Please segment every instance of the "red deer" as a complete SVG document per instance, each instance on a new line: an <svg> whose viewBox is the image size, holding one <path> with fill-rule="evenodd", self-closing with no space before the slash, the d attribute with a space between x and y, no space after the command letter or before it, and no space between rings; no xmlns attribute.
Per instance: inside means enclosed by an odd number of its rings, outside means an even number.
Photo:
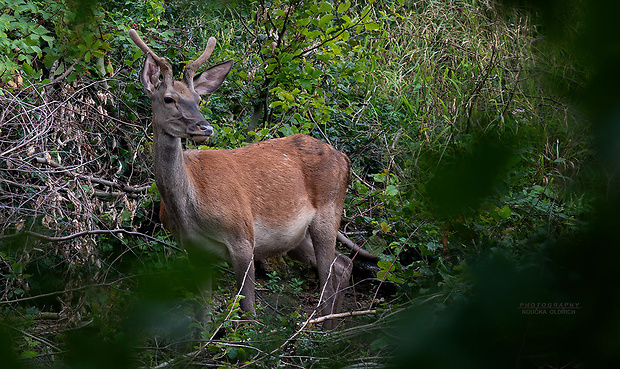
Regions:
<svg viewBox="0 0 620 369"><path fill-rule="evenodd" d="M211 37L203 54L185 68L182 81L174 81L172 69L167 60L156 55L141 39L135 30L129 30L130 37L147 56L140 76L144 91L152 102L153 147L156 185L161 196L160 220L185 248L203 250L231 263L240 292L245 298L239 303L243 311L254 312L255 294L255 278L254 261L286 254L317 268L321 295L321 314L337 313L341 300L342 290L348 286L352 267L351 259L335 250L339 227L349 176L349 161L346 155L320 140L301 134L263 141L232 150L183 150L181 139L188 138L201 143L210 138L215 131L199 111L200 95L210 94L218 89L231 69L233 61L229 60L213 66L199 74L195 73L210 57L216 41Z"/></svg>

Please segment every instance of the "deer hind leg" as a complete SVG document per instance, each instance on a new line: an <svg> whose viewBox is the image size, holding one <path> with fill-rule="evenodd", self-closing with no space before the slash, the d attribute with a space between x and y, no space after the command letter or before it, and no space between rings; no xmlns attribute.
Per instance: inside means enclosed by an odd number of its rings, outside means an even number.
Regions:
<svg viewBox="0 0 620 369"><path fill-rule="evenodd" d="M335 251L336 240L338 228L337 227L338 223L331 217L326 217L323 219L315 219L310 227L309 232L312 240L321 289L321 301L322 303L321 314L326 315L338 312L341 306L343 296L342 291L348 287L352 269L352 262L348 257ZM331 328L332 322L326 321L325 328Z"/></svg>
<svg viewBox="0 0 620 369"><path fill-rule="evenodd" d="M325 315L330 313L339 311L342 303L342 292L334 296L334 291L341 291L348 287L352 269L352 261L346 256L336 251L333 263L330 263L331 271L330 284L323 293L323 302L327 299L325 296L332 296L332 298L322 304L321 314ZM316 253L310 236L308 235L296 248L288 252L287 255L297 260L312 266L318 269ZM331 329L335 326L333 321L328 320L324 322L325 329ZM322 292L325 285L323 281L319 283Z"/></svg>
<svg viewBox="0 0 620 369"><path fill-rule="evenodd" d="M290 251L286 254L294 259L309 265L317 269L317 262L316 255L311 238L308 236L294 249ZM340 281L339 288L341 290L347 287L351 274L351 267L352 263L351 259L335 250L335 260L333 264L333 273L338 279Z"/></svg>
<svg viewBox="0 0 620 369"><path fill-rule="evenodd" d="M287 255L294 259L309 265L315 268L317 267L317 263L314 248L310 236L306 234L306 236L300 243L297 247L287 252Z"/></svg>
<svg viewBox="0 0 620 369"><path fill-rule="evenodd" d="M335 250L335 257L333 267L335 277L334 280L336 294L333 308L333 312L340 312L344 296L344 292L349 285L350 280L352 272L352 260L345 255Z"/></svg>

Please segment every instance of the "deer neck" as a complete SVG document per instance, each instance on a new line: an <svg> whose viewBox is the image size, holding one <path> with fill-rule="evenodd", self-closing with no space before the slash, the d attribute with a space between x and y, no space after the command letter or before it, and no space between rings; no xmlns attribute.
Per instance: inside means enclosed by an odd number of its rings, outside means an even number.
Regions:
<svg viewBox="0 0 620 369"><path fill-rule="evenodd" d="M167 211L171 213L173 219L179 219L181 223L191 215L192 206L195 202L195 194L192 182L188 174L184 161L181 139L170 135L154 127L154 139L153 143L155 174L155 179L158 190L166 206Z"/></svg>

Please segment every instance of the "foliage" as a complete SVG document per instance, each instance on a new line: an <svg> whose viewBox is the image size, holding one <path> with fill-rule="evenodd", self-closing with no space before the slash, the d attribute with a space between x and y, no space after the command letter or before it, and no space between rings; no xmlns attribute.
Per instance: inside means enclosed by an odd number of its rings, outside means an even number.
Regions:
<svg viewBox="0 0 620 369"><path fill-rule="evenodd" d="M580 44L598 45L595 37L579 28L594 21L583 14L580 1L571 2L558 13L549 1L537 9L514 8L492 1L367 2L352 0L282 0L247 2L160 1L0 0L0 270L0 352L12 366L141 367L201 365L271 367L339 367L361 363L398 366L415 360L430 366L559 366L618 359L607 346L589 347L605 359L595 360L571 341L577 331L588 337L618 337L603 323L618 317L608 308L585 311L570 322L537 319L524 323L515 304L551 300L597 304L610 291L601 291L598 278L613 268L618 251L603 248L618 242L613 230L617 195L614 114L602 102L614 102L615 88L607 88L604 70L580 51ZM318 292L309 271L268 270L258 283L260 304L255 318L240 311L228 265L190 259L161 227L157 218L158 195L153 183L149 126L150 110L137 82L142 54L127 37L127 29L136 27L155 51L169 58L177 75L185 62L198 56L210 35L219 41L212 60L236 59L225 85L201 107L219 134L210 145L223 149L300 132L315 135L347 153L354 167L341 228L380 258L370 275L354 274L350 310L379 309L379 313L348 319L344 329L327 333L311 324ZM201 295L203 282L216 270L214 294ZM196 321L194 305L212 305L205 321ZM557 28L555 13L571 21L575 28ZM588 14L605 13L599 3ZM610 53L612 48L600 47L591 53ZM600 270L587 270L597 260Z"/></svg>

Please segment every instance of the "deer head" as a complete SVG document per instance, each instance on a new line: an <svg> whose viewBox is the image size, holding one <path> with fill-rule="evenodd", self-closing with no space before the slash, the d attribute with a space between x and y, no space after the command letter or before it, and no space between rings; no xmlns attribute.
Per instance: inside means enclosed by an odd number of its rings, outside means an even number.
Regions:
<svg viewBox="0 0 620 369"><path fill-rule="evenodd" d="M200 96L211 93L218 89L234 64L232 59L216 65L197 75L196 71L207 62L213 51L216 43L215 38L211 37L208 41L206 49L197 59L186 66L183 75L183 81L174 81L172 68L166 59L158 56L144 43L135 30L131 29L129 34L133 41L147 55L141 74L143 89L152 102L154 135L166 134L173 137L182 138L190 138L197 142L203 142L213 135L213 128L205 119L199 110Z"/></svg>

